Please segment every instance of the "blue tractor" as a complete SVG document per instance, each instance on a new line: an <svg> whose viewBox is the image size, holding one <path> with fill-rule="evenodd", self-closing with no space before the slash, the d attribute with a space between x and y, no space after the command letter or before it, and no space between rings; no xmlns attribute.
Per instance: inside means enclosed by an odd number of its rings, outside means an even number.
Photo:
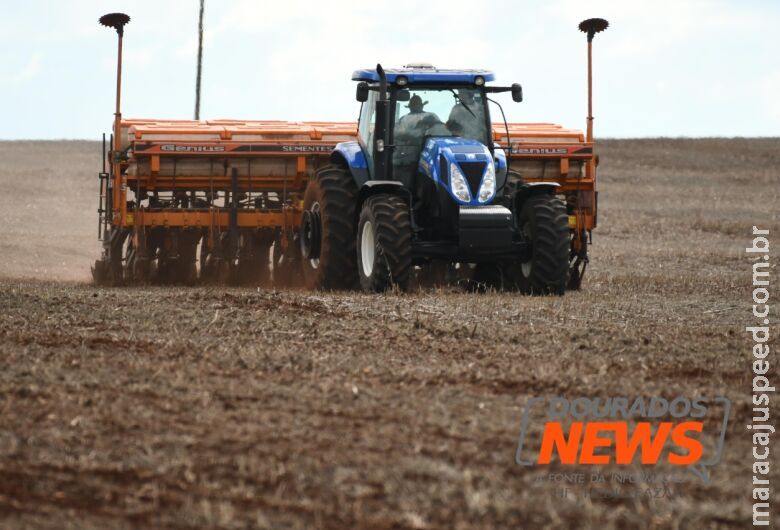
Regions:
<svg viewBox="0 0 780 530"><path fill-rule="evenodd" d="M570 239L566 206L555 194L557 183L523 183L519 175L509 172L505 150L493 141L493 130L488 102L492 93L511 92L513 101L522 102L521 85L489 86L495 74L484 70L444 70L420 64L385 70L381 67L355 71L351 79L358 82L356 98L361 104L357 141L339 143L331 154L330 164L319 169L306 188L298 247L306 285L315 289L350 289L360 285L364 291L379 292L395 286L402 291L408 288L415 267L421 270L433 263L445 263L467 275L474 286L542 294L563 294L567 284Z"/></svg>

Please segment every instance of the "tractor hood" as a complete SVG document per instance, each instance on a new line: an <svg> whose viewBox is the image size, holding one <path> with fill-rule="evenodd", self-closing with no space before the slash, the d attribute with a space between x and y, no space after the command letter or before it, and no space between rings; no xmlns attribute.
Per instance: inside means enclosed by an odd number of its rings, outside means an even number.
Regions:
<svg viewBox="0 0 780 530"><path fill-rule="evenodd" d="M496 190L502 188L506 173L506 160L503 151L495 150L495 159L488 148L479 141L457 137L433 137L426 141L420 157L419 170L434 181L437 185L443 186L458 204L470 206L483 206L491 203L496 195Z"/></svg>

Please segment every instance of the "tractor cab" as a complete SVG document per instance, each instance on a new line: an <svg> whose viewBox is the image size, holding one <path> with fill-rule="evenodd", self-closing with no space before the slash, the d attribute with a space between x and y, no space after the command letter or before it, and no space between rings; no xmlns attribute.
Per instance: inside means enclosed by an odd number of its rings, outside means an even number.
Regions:
<svg viewBox="0 0 780 530"><path fill-rule="evenodd" d="M418 172L448 185L449 166L453 164L463 178L453 192L453 199L460 203L475 205L484 204L495 196L496 168L505 173L506 163L502 152L495 158L490 115L488 104L488 92L512 90L518 101L522 99L520 86L486 88L485 83L494 80L493 72L482 70L441 70L426 64L418 64L386 71L381 68L354 71L353 80L359 81L357 99L363 103L359 121L359 142L368 162L369 174L372 179L399 181L408 187L416 190L415 182ZM433 164L441 155L447 160L446 171L442 172ZM481 190L484 175L486 186Z"/></svg>
<svg viewBox="0 0 780 530"><path fill-rule="evenodd" d="M488 96L491 92L511 91L518 102L522 99L520 85L508 87L490 87L485 84L494 80L494 74L486 70L441 70L428 65L411 65L400 69L384 70L379 64L376 69L360 70L353 73L353 80L358 81L357 99L363 103L359 121L359 145L367 161L369 180L395 182L408 191L418 239L427 242L427 248L451 255L453 245L459 246L459 255L475 253L474 242L464 235L472 220L486 230L478 230L484 244L512 253L510 222L511 210L498 204L490 209L479 208L499 203L507 175L506 153L494 144Z"/></svg>

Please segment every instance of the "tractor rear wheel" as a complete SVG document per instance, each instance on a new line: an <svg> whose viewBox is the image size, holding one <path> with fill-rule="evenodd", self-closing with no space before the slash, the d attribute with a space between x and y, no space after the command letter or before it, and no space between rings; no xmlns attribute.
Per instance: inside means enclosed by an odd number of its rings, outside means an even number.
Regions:
<svg viewBox="0 0 780 530"><path fill-rule="evenodd" d="M531 248L529 257L511 266L511 270L504 270L504 277L515 279L520 290L529 294L550 294L563 295L567 284L569 260L569 234L567 213L564 203L554 196L545 194L530 197L523 204L519 218L520 229Z"/></svg>
<svg viewBox="0 0 780 530"><path fill-rule="evenodd" d="M412 233L410 220L409 207L403 199L395 195L379 194L369 198L364 202L358 224L357 251L358 271L362 288L369 292L382 292L395 285L403 291L408 290L410 275L412 270L411 249L411 237Z"/></svg>
<svg viewBox="0 0 780 530"><path fill-rule="evenodd" d="M330 165L318 170L314 178L309 181L304 196L304 218L306 222L299 236L303 276L306 286L311 289L354 289L357 284L357 275L355 255L355 226L357 195L357 188L349 171L339 166Z"/></svg>

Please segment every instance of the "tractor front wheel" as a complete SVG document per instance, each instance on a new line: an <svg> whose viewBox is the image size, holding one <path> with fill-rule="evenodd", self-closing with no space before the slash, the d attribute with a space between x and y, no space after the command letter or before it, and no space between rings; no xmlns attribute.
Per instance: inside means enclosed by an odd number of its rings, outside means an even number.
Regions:
<svg viewBox="0 0 780 530"><path fill-rule="evenodd" d="M357 249L358 272L362 289L369 292L382 292L395 285L404 292L408 287L412 268L411 251L411 228L409 208L403 199L393 195L379 194L369 198L364 202L358 224Z"/></svg>
<svg viewBox="0 0 780 530"><path fill-rule="evenodd" d="M529 294L550 294L563 295L567 284L569 260L569 237L568 220L564 203L554 196L545 194L530 197L522 205L519 219L520 229L530 246L530 253L526 259L515 264L512 276L516 277L519 290Z"/></svg>

